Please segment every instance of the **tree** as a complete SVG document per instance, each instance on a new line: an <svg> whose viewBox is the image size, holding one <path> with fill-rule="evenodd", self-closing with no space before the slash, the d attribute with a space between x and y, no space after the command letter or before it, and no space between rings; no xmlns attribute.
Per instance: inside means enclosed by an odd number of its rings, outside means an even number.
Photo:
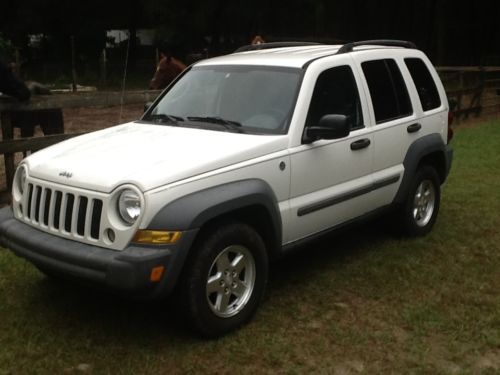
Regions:
<svg viewBox="0 0 500 375"><path fill-rule="evenodd" d="M213 54L228 52L237 45L250 42L252 35L259 34L274 38L294 37L299 38L355 40L379 38L411 39L439 63L479 63L482 55L494 54L500 39L496 19L500 10L499 1L479 0L466 7L450 0L410 0L402 2L398 0L287 0L255 0L251 2L240 0L216 0L209 2L198 0L186 0L182 2L159 0L121 0L74 2L63 0L3 0L0 16L1 32L17 46L28 45L27 34L43 33L49 36L47 43L50 48L50 55L59 59L69 57L69 36L75 35L80 53L90 56L96 56L104 46L104 31L111 29L129 29L131 36L130 55L132 66L135 59L135 34L137 29L145 27L159 29L160 39L185 46L185 50L200 49L208 39ZM463 41L469 45L468 51L463 48Z"/></svg>

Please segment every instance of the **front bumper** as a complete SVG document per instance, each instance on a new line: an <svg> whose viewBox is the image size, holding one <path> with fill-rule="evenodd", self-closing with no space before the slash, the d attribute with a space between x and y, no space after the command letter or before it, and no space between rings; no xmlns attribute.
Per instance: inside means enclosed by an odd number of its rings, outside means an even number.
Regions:
<svg viewBox="0 0 500 375"><path fill-rule="evenodd" d="M176 283L190 247L198 230L184 231L182 238L177 244L169 246L148 246L130 245L122 251L111 250L66 239L37 230L15 219L10 206L0 210L0 246L10 249L17 255L26 259L41 268L71 279L140 297L151 298L157 298L165 296L171 292ZM165 272L159 282L150 282L151 269L158 266L165 266Z"/></svg>

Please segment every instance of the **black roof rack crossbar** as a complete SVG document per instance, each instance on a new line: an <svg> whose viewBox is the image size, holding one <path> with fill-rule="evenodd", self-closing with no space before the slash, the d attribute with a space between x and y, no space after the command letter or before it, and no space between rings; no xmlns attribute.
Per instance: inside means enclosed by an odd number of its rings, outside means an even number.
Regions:
<svg viewBox="0 0 500 375"><path fill-rule="evenodd" d="M235 51L235 53L242 52L258 50L277 48L295 47L302 46L308 46L319 45L319 43L311 42L271 42L269 43L263 43L259 44L242 46Z"/></svg>
<svg viewBox="0 0 500 375"><path fill-rule="evenodd" d="M354 42L345 44L338 50L337 54L341 54L345 53L352 52L354 48L359 46L376 45L388 46L401 47L415 49L418 47L412 42L408 41L384 39L378 40L371 40Z"/></svg>

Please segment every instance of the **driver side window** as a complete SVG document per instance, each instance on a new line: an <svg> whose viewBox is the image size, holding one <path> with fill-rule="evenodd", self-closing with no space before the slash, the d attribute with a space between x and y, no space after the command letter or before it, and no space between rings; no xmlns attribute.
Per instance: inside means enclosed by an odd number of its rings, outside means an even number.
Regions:
<svg viewBox="0 0 500 375"><path fill-rule="evenodd" d="M349 66L340 66L323 71L318 77L312 97L306 121L306 127L311 126L317 126L320 120L324 115L331 114L338 114L345 115L352 131L364 127L361 107L358 90L352 70Z"/></svg>

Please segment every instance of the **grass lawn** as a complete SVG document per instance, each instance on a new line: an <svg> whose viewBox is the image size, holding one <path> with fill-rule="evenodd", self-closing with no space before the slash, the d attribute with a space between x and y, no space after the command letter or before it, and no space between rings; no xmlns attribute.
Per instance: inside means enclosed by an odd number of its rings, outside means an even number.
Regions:
<svg viewBox="0 0 500 375"><path fill-rule="evenodd" d="M0 248L0 374L48 374L89 372L98 374L161 373L272 373L432 373L500 373L500 121L457 130L454 141L455 161L448 182L444 187L440 214L434 231L428 237L412 240L397 238L392 234L387 221L379 219L322 241L273 265L266 299L254 320L238 332L216 341L204 341L193 336L183 328L166 303L148 304L126 301L110 296L50 281L29 264Z"/></svg>

